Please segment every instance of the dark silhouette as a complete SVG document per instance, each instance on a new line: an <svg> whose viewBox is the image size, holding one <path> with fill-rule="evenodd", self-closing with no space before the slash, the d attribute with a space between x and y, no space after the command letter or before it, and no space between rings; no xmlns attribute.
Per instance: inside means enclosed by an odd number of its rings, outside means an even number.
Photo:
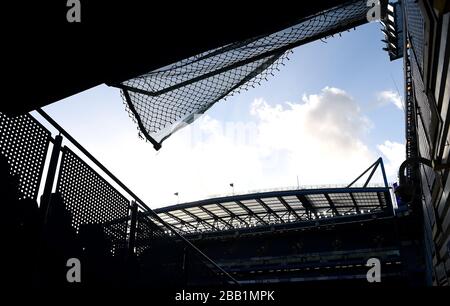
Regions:
<svg viewBox="0 0 450 306"><path fill-rule="evenodd" d="M66 275L68 268L65 266L69 258L80 258L81 250L75 230L71 225L72 217L69 211L65 209L61 194L53 193L49 200L44 197L41 198L41 203L46 202L49 204L47 210L41 212L43 221L42 228L39 269L39 274L37 286L64 286L77 285L68 283L66 279ZM47 207L43 205L40 207Z"/></svg>
<svg viewBox="0 0 450 306"><path fill-rule="evenodd" d="M2 243L7 247L2 248L1 257L4 267L3 277L8 280L7 285L12 287L21 286L31 286L35 268L33 264L37 258L38 240L39 236L40 222L38 207L36 201L29 199L20 199L19 184L19 178L15 175L11 174L8 159L0 154L0 185L2 189L0 197L1 204L0 213L0 235Z"/></svg>

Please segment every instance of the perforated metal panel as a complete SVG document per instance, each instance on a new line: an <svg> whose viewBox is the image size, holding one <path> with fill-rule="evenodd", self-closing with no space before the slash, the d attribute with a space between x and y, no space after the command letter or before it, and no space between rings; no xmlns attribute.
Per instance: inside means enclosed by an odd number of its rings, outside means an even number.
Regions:
<svg viewBox="0 0 450 306"><path fill-rule="evenodd" d="M113 221L122 219L127 217L129 212L129 201L121 194L116 189L69 149L64 146L57 186L57 191L61 193L66 207L72 214L72 225L77 231L82 224L102 224L105 233L114 245L125 245L126 240L127 222L114 223Z"/></svg>
<svg viewBox="0 0 450 306"><path fill-rule="evenodd" d="M404 2L406 10L406 18L408 31L410 35L410 39L415 56L417 57L418 65L421 71L423 71L423 59L424 37L424 20L417 1L413 0L405 0Z"/></svg>
<svg viewBox="0 0 450 306"><path fill-rule="evenodd" d="M19 184L20 198L26 198L37 199L39 187L50 140L50 133L38 122L28 114L15 117L8 117L0 112L0 153L7 158L10 166L11 172L19 177Z"/></svg>
<svg viewBox="0 0 450 306"><path fill-rule="evenodd" d="M137 219L136 242L136 254L139 256L147 249L151 246L152 240L156 237L160 237L165 235L164 228L158 226L151 220L152 219L139 211Z"/></svg>
<svg viewBox="0 0 450 306"><path fill-rule="evenodd" d="M119 249L125 250L127 247L127 234L126 232L128 224L127 220L120 219L120 221L116 221L109 223L103 224L103 229L105 233L111 244L112 252L115 253Z"/></svg>

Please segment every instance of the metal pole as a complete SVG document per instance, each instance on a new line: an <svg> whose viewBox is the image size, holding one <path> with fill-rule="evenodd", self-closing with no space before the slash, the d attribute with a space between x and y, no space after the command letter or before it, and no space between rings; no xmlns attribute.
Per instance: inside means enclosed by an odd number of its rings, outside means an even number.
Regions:
<svg viewBox="0 0 450 306"><path fill-rule="evenodd" d="M380 158L380 165L382 172L383 180L386 188L387 186L388 188L388 183L385 170L384 165L382 158Z"/></svg>
<svg viewBox="0 0 450 306"><path fill-rule="evenodd" d="M379 160L378 160L375 162L368 168L362 173L353 181L345 188L349 188L356 182L365 174L373 167L378 163L379 163Z"/></svg>
<svg viewBox="0 0 450 306"><path fill-rule="evenodd" d="M138 207L135 201L131 201L130 208L130 215L131 219L130 224L130 232L128 248L130 256L134 255L136 237L137 219Z"/></svg>
<svg viewBox="0 0 450 306"><path fill-rule="evenodd" d="M187 260L188 253L187 255L188 250L186 246L183 249L183 259L182 264L183 278L183 282L186 287L188 285L188 281Z"/></svg>
<svg viewBox="0 0 450 306"><path fill-rule="evenodd" d="M373 175L378 167L378 166L381 162L382 165L382 161L381 156L378 160L377 164L373 167L371 172L369 176L363 186L363 188L366 188L370 181ZM385 182L385 187L388 187L386 181ZM383 170L383 166L382 169L383 174L384 174Z"/></svg>
<svg viewBox="0 0 450 306"><path fill-rule="evenodd" d="M52 189L53 189L54 181L58 164L59 155L61 150L62 141L63 139L61 135L57 135L53 143L53 147L50 160L45 183L43 194L41 198L41 211L44 215L44 223L46 223L49 209L50 205Z"/></svg>

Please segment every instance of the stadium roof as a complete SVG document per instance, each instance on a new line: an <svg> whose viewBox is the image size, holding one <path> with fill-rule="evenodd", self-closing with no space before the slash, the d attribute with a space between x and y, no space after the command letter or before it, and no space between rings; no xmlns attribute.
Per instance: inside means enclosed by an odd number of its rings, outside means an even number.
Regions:
<svg viewBox="0 0 450 306"><path fill-rule="evenodd" d="M381 212L391 209L392 204L388 187L367 187L365 188L338 188L280 191L251 194L210 199L161 208L154 210L164 221L183 233L192 233L210 231L217 231L258 226L266 226L274 224L308 221L325 218Z"/></svg>
<svg viewBox="0 0 450 306"><path fill-rule="evenodd" d="M360 176L346 188L304 189L277 191L230 196L210 199L175 205L154 210L161 219L182 233L189 234L213 231L221 231L242 228L299 222L342 217L392 211L392 202L389 188L386 181L384 187L367 187L379 163L385 180L385 175L381 159L379 159ZM361 187L350 187L371 169L372 170L365 184Z"/></svg>

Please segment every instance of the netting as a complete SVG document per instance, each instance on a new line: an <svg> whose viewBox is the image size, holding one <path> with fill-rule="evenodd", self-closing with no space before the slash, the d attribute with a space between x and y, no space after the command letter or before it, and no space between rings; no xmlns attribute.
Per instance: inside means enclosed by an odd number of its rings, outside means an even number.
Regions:
<svg viewBox="0 0 450 306"><path fill-rule="evenodd" d="M198 115L202 114L218 101L240 91L258 85L278 70L294 47L349 29L366 22L367 5L365 0L353 0L341 5L300 20L298 24L278 32L230 44L186 59L121 83L116 86L122 89L122 95L130 115L137 124L141 135L152 143L156 149L160 148L162 142L174 132L195 120Z"/></svg>

